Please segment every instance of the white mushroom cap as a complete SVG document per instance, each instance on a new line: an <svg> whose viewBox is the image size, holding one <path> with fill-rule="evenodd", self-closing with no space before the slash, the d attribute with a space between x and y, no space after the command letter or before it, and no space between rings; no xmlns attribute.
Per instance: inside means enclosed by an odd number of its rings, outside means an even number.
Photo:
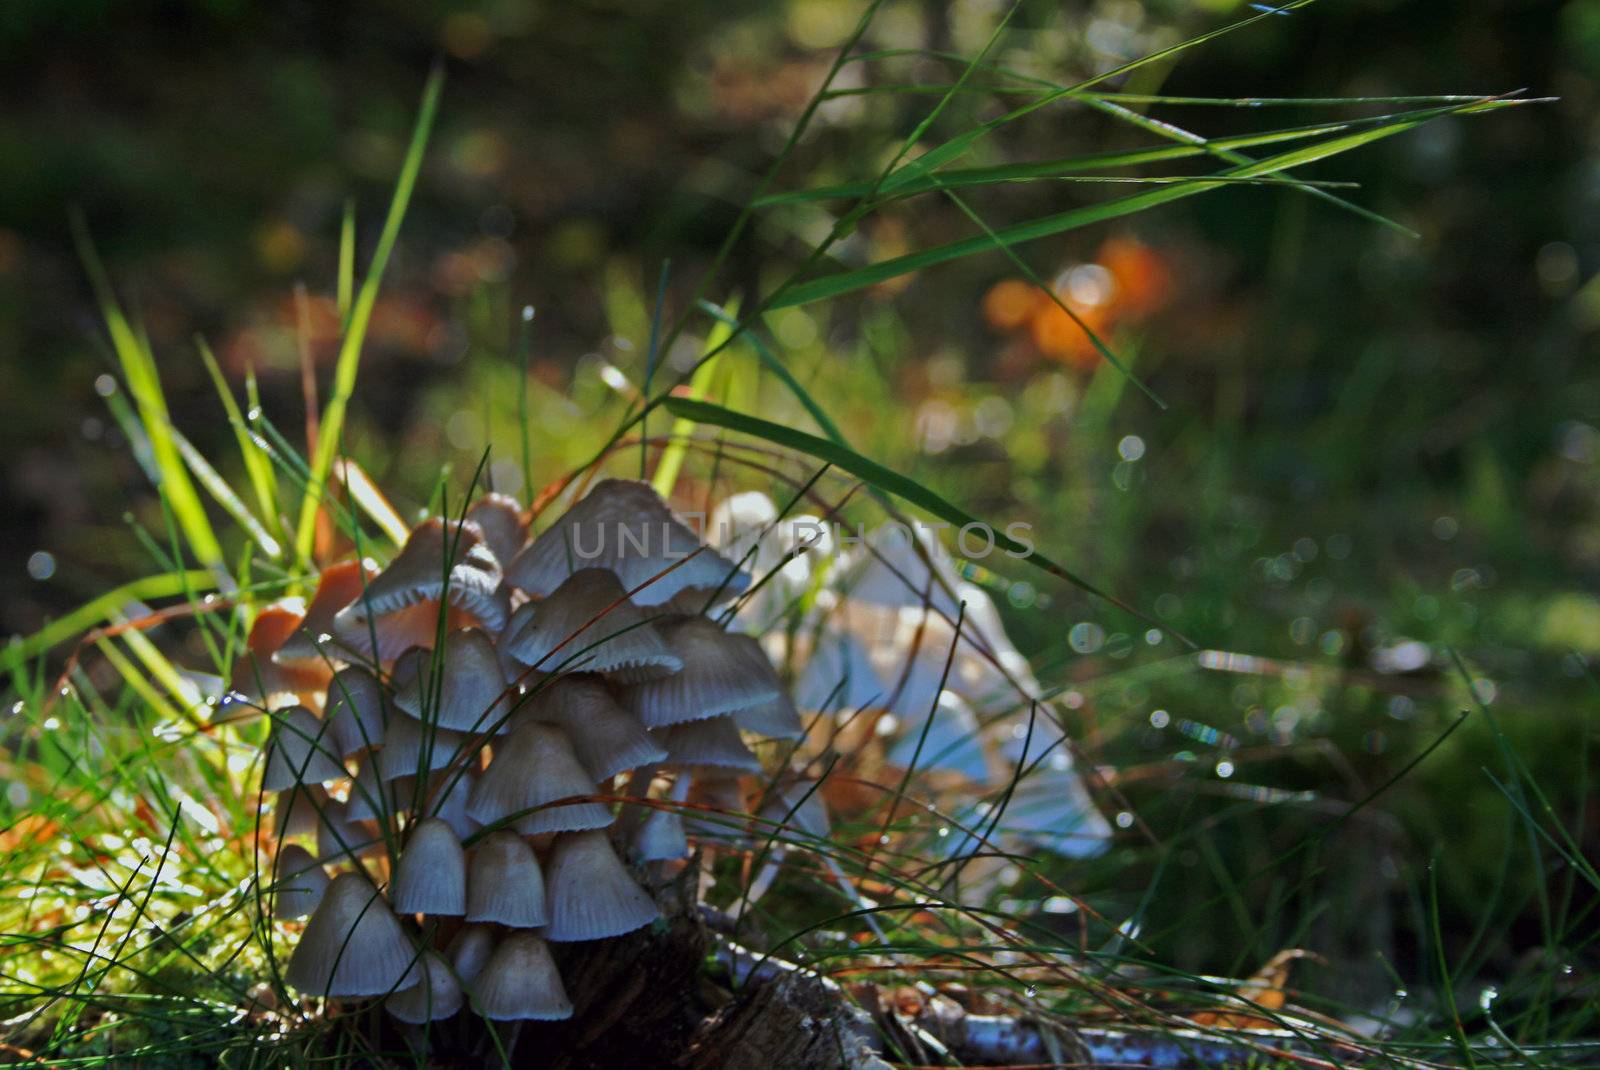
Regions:
<svg viewBox="0 0 1600 1070"><path fill-rule="evenodd" d="M320 902L330 882L326 873L305 848L290 843L279 850L275 863L275 898L273 908L274 916L281 919L300 918L312 913Z"/></svg>
<svg viewBox="0 0 1600 1070"><path fill-rule="evenodd" d="M859 709L881 707L889 700L891 688L880 676L866 645L853 634L823 636L808 658L796 681L793 698L798 707L804 710L852 713Z"/></svg>
<svg viewBox="0 0 1600 1070"><path fill-rule="evenodd" d="M674 673L682 669L682 661L656 630L645 613L626 599L626 592L614 574L603 569L589 568L576 570L543 601L520 606L501 638L501 650L517 662L551 674L564 666L606 674L623 681L647 679Z"/></svg>
<svg viewBox="0 0 1600 1070"><path fill-rule="evenodd" d="M637 857L646 862L681 858L689 853L686 831L682 813L677 809L651 808L634 833L632 844ZM666 796L667 801L681 804L686 800L691 779L686 775L679 775Z"/></svg>
<svg viewBox="0 0 1600 1070"><path fill-rule="evenodd" d="M624 934L649 924L660 915L652 898L631 876L614 851L604 832L596 830L563 834L556 838L546 868L546 886L550 916L544 935L551 941L586 941Z"/></svg>
<svg viewBox="0 0 1600 1070"><path fill-rule="evenodd" d="M471 790L476 778L472 773L448 771L436 774L423 801L423 816L436 817L448 824L459 839L464 839L476 832L482 825L466 812Z"/></svg>
<svg viewBox="0 0 1600 1070"><path fill-rule="evenodd" d="M561 727L565 732L581 764L595 783L603 782L623 771L659 762L666 757L666 752L634 716L620 707L607 689L595 679L582 676L567 676L548 681L535 695L529 711L531 718Z"/></svg>
<svg viewBox="0 0 1600 1070"><path fill-rule="evenodd" d="M262 784L263 790L282 791L296 784L326 783L348 777L349 773L337 758L335 741L312 711L303 706L293 706L272 714L274 722L269 740Z"/></svg>
<svg viewBox="0 0 1600 1070"><path fill-rule="evenodd" d="M960 610L954 594L960 582L948 553L928 526L914 523L909 531L906 525L891 520L885 522L868 535L865 561L848 586L848 595L852 602L891 609L931 605L952 620Z"/></svg>
<svg viewBox="0 0 1600 1070"><path fill-rule="evenodd" d="M413 830L400 854L390 892L394 909L403 914L460 915L466 911L466 865L465 852L451 827L437 817L420 821Z"/></svg>
<svg viewBox="0 0 1600 1070"><path fill-rule="evenodd" d="M998 824L999 831L1015 833L1066 858L1096 857L1107 849L1114 834L1109 823L1099 811L1075 769L1071 753L1063 743L1052 746L1064 733L1042 713L1035 723L1030 741L1025 724L1013 725L997 749L1009 768L1008 779L1022 769Z"/></svg>
<svg viewBox="0 0 1600 1070"><path fill-rule="evenodd" d="M369 748L379 747L383 743L386 717L381 685L369 671L358 666L352 666L335 673L327 688L324 719L340 754L347 758Z"/></svg>
<svg viewBox="0 0 1600 1070"><path fill-rule="evenodd" d="M348 816L348 805L331 799L322 810L316 835L316 850L318 858L325 863L349 861L383 849L383 839L371 822L352 819Z"/></svg>
<svg viewBox="0 0 1600 1070"><path fill-rule="evenodd" d="M727 716L680 723L652 731L666 750L667 756L664 764L677 768L694 767L711 767L749 772L760 772L761 762L745 745L733 720Z"/></svg>
<svg viewBox="0 0 1600 1070"><path fill-rule="evenodd" d="M418 1025L451 1017L461 1008L465 1001L464 993L450 965L438 952L430 950L423 953L419 962L422 982L390 996L385 1002L385 1009L396 1018L407 1023Z"/></svg>
<svg viewBox="0 0 1600 1070"><path fill-rule="evenodd" d="M288 984L310 995L334 997L361 997L391 993L418 983L415 948L399 922L370 881L362 873L343 873L332 881L292 953L285 975Z"/></svg>
<svg viewBox="0 0 1600 1070"><path fill-rule="evenodd" d="M486 544L493 554L503 571L523 546L527 536L527 525L523 518L520 504L508 495L492 492L485 495L468 510L465 519L481 529Z"/></svg>
<svg viewBox="0 0 1600 1070"><path fill-rule="evenodd" d="M508 830L498 830L489 834L475 846L468 874L466 920L474 922L494 922L518 928L532 928L546 924L548 917L545 892L541 869L532 849L520 836Z"/></svg>
<svg viewBox="0 0 1600 1070"><path fill-rule="evenodd" d="M901 733L888 749L886 757L890 763L904 769L914 768L918 771L942 770L957 773L980 784L989 782L989 771L978 720L973 710L954 691L940 691L935 709L921 716L904 719Z"/></svg>
<svg viewBox="0 0 1600 1070"><path fill-rule="evenodd" d="M386 820L409 805L415 778L408 776L385 781L379 776L377 757L367 756L359 761L343 810L344 819L352 821Z"/></svg>
<svg viewBox="0 0 1600 1070"><path fill-rule="evenodd" d="M819 839L829 837L831 824L825 803L815 781L803 779L785 778L775 784L759 811L759 816L766 821L796 830Z"/></svg>
<svg viewBox="0 0 1600 1070"><path fill-rule="evenodd" d="M600 828L612 823L610 808L596 801L546 806L559 800L596 794L596 783L580 763L564 730L537 721L527 720L496 745L492 761L473 786L466 811L486 826L510 818L516 830L527 835L566 830Z"/></svg>
<svg viewBox="0 0 1600 1070"><path fill-rule="evenodd" d="M385 781L418 774L426 749L427 769L431 771L446 767L455 761L470 737L454 730L425 725L409 717L398 717L389 725L384 746L377 754L378 773Z"/></svg>
<svg viewBox="0 0 1600 1070"><path fill-rule="evenodd" d="M442 680L430 671L425 658L418 658L419 672L408 669L404 678L396 683L395 705L402 711L425 722L460 731L486 732L495 727L505 714L505 705L501 696L506 689L493 641L482 630L471 628L449 633L440 656Z"/></svg>
<svg viewBox="0 0 1600 1070"><path fill-rule="evenodd" d="M747 589L750 580L722 555L708 549L647 483L610 479L600 482L515 558L506 571L508 582L536 596L548 596L577 568L602 568L615 573L638 605L662 605L684 591L718 592L729 597Z"/></svg>
<svg viewBox="0 0 1600 1070"><path fill-rule="evenodd" d="M471 985L474 1006L484 1017L495 1020L557 1020L571 1018L573 1006L565 991L560 974L545 942L530 932L512 933L502 941Z"/></svg>
<svg viewBox="0 0 1600 1070"><path fill-rule="evenodd" d="M780 686L763 654L764 673L753 665L747 646L705 618L691 617L670 628L668 638L683 658L684 670L674 676L631 685L623 690L623 705L636 715L646 727L655 728L677 723L713 717L771 702L780 695Z"/></svg>
<svg viewBox="0 0 1600 1070"><path fill-rule="evenodd" d="M297 785L276 794L272 805L273 829L278 839L287 839L300 836L315 837L321 824L320 811L330 804L328 793L322 786L314 785Z"/></svg>
<svg viewBox="0 0 1600 1070"><path fill-rule="evenodd" d="M463 984L470 985L481 972L492 954L496 945L495 931L490 924L466 924L458 931L447 946L446 952L457 976Z"/></svg>
<svg viewBox="0 0 1600 1070"><path fill-rule="evenodd" d="M386 650L384 619L418 606L447 598L453 607L471 616L486 628L497 633L505 624L509 607L501 585L502 573L477 524L429 519L413 530L401 551L358 597L334 616L334 633L340 640L358 651L371 652L370 626L378 629L380 654L399 652ZM447 585L445 564L447 555L451 555Z"/></svg>

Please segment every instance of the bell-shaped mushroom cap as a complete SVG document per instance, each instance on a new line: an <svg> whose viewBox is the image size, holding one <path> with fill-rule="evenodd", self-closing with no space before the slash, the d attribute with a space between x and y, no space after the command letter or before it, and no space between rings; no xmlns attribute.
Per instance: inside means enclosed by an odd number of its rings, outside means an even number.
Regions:
<svg viewBox="0 0 1600 1070"><path fill-rule="evenodd" d="M914 533L904 524L891 520L884 523L868 535L864 562L848 585L848 595L853 603L891 608L931 606L952 620L960 612L955 593L960 582L949 555L930 528L916 523Z"/></svg>
<svg viewBox="0 0 1600 1070"><path fill-rule="evenodd" d="M1014 775L1019 766L1024 772L1017 778L998 825L1000 832L1015 833L1063 857L1090 858L1105 852L1114 834L1105 817L1101 814L1076 771L1070 751L1061 742L1062 730L1040 717L1030 738L1025 725L1016 725L999 741L998 751Z"/></svg>
<svg viewBox="0 0 1600 1070"><path fill-rule="evenodd" d="M446 947L446 953L461 983L470 985L481 972L492 954L496 944L495 930L488 924L469 924L462 926Z"/></svg>
<svg viewBox="0 0 1600 1070"><path fill-rule="evenodd" d="M804 738L806 734L805 726L794 704L785 692L780 692L778 697L767 703L734 712L731 716L740 729L773 739L795 740Z"/></svg>
<svg viewBox="0 0 1600 1070"><path fill-rule="evenodd" d="M350 821L387 820L390 816L408 807L411 800L415 777L401 777L385 782L379 775L376 756L368 756L360 760L344 805L343 817Z"/></svg>
<svg viewBox="0 0 1600 1070"><path fill-rule="evenodd" d="M303 618L274 654L274 660L282 664L308 662L326 666L340 657L343 652L333 641L334 620L339 611L361 595L367 579L374 574L357 561L351 560L331 565L321 571L314 596L305 609Z"/></svg>
<svg viewBox="0 0 1600 1070"><path fill-rule="evenodd" d="M396 1018L407 1023L419 1025L448 1018L458 1012L465 1001L464 993L450 965L438 952L430 950L424 953L419 961L422 982L390 996L384 1003L385 1009Z"/></svg>
<svg viewBox="0 0 1600 1070"><path fill-rule="evenodd" d="M764 821L790 828L819 839L829 837L831 826L826 806L816 781L786 777L776 783L759 809L759 815Z"/></svg>
<svg viewBox="0 0 1600 1070"><path fill-rule="evenodd" d="M954 691L940 691L935 708L922 716L903 719L900 734L887 750L887 761L900 768L920 771L941 770L957 773L980 784L988 782L989 774L979 723L974 711Z"/></svg>
<svg viewBox="0 0 1600 1070"><path fill-rule="evenodd" d="M760 812L761 819L794 828L821 840L832 832L832 823L827 817L827 803L822 802L822 793L815 781L807 781L793 777L782 777L768 794Z"/></svg>
<svg viewBox="0 0 1600 1070"><path fill-rule="evenodd" d="M331 997L361 997L391 993L417 984L416 951L397 918L365 875L349 871L333 879L292 953L285 975L287 983L306 994Z"/></svg>
<svg viewBox="0 0 1600 1070"><path fill-rule="evenodd" d="M347 862L382 849L384 845L382 837L371 822L349 818L347 804L330 799L321 812L316 837L316 851L319 860L325 863Z"/></svg>
<svg viewBox="0 0 1600 1070"><path fill-rule="evenodd" d="M385 713L381 685L368 670L353 665L335 673L328 686L325 710L325 721L341 756L348 758L363 750L381 745L384 737Z"/></svg>
<svg viewBox="0 0 1600 1070"><path fill-rule="evenodd" d="M303 706L293 706L274 713L274 722L268 743L262 786L264 790L281 791L298 784L326 783L348 777L349 773L337 758L335 741L312 711Z"/></svg>
<svg viewBox="0 0 1600 1070"><path fill-rule="evenodd" d="M463 733L423 724L409 717L397 717L388 726L385 743L376 756L379 776L386 781L414 775L425 765L428 772L443 768L454 762L471 737Z"/></svg>
<svg viewBox="0 0 1600 1070"><path fill-rule="evenodd" d="M697 721L678 723L652 732L661 742L667 754L665 764L677 768L707 767L748 772L760 772L760 761L745 745L733 720L728 717L716 717Z"/></svg>
<svg viewBox="0 0 1600 1070"><path fill-rule="evenodd" d="M479 526L485 542L503 571L521 549L527 537L527 525L522 516L521 507L515 499L507 495L492 492L485 495L467 511L466 520Z"/></svg>
<svg viewBox="0 0 1600 1070"><path fill-rule="evenodd" d="M546 866L546 887L550 918L544 934L551 941L586 941L624 934L653 922L660 914L650 895L634 880L616 854L604 832L595 830L563 834L556 838Z"/></svg>
<svg viewBox="0 0 1600 1070"><path fill-rule="evenodd" d="M485 1017L494 1020L557 1020L571 1018L573 1006L565 991L558 969L544 940L530 933L513 933L501 941L479 975L471 984L474 1008Z"/></svg>
<svg viewBox="0 0 1600 1070"><path fill-rule="evenodd" d="M852 634L823 636L807 659L796 681L794 700L798 708L814 711L853 713L857 710L882 706L888 700L891 689L881 678L864 643Z"/></svg>
<svg viewBox="0 0 1600 1070"><path fill-rule="evenodd" d="M294 843L281 847L276 857L275 870L276 881L273 915L281 920L303 917L313 912L321 900L330 882L326 873L305 848Z"/></svg>
<svg viewBox="0 0 1600 1070"><path fill-rule="evenodd" d="M494 922L517 928L532 928L546 924L548 917L545 889L540 867L532 848L516 833L502 828L487 835L475 847L469 869L467 885L466 920L470 922Z"/></svg>
<svg viewBox="0 0 1600 1070"><path fill-rule="evenodd" d="M575 569L602 568L614 573L637 605L652 606L671 602L680 592L695 591L733 596L749 587L749 580L733 563L704 545L647 483L610 479L602 481L519 554L506 571L508 582L536 596L549 596Z"/></svg>
<svg viewBox="0 0 1600 1070"><path fill-rule="evenodd" d="M395 910L403 914L462 915L466 908L466 854L450 825L437 818L430 818L417 823L400 854L390 892L391 901Z"/></svg>
<svg viewBox="0 0 1600 1070"><path fill-rule="evenodd" d="M747 813L746 793L740 778L743 774L714 768L696 772L691 781L689 801L705 812L687 811L684 816L687 831L700 838L721 841L741 838L743 817L738 816Z"/></svg>
<svg viewBox="0 0 1600 1070"><path fill-rule="evenodd" d="M575 571L543 601L520 607L501 639L501 650L518 662L550 674L567 665L588 672L604 673L624 681L648 679L680 671L682 662L656 630L644 612L627 600L625 591L614 574L603 569L587 568Z"/></svg>
<svg viewBox="0 0 1600 1070"><path fill-rule="evenodd" d="M295 837L315 837L321 822L319 812L331 803L327 791L319 785L297 785L275 795L272 806L273 829L278 839L287 839Z"/></svg>
<svg viewBox="0 0 1600 1070"><path fill-rule="evenodd" d="M380 655L397 653L401 648L386 640L384 619L426 603L437 603L442 598L490 631L498 632L507 621L508 605L500 586L503 574L477 525L431 518L413 530L401 551L380 574L373 578L362 593L334 616L334 633L340 640L358 651L371 652L370 624L379 630ZM450 559L446 581L446 556Z"/></svg>
<svg viewBox="0 0 1600 1070"><path fill-rule="evenodd" d="M529 712L534 719L558 726L564 730L581 764L595 783L603 782L623 771L662 761L667 753L637 719L619 706L605 686L589 676L567 676L548 681L535 695Z"/></svg>
<svg viewBox="0 0 1600 1070"><path fill-rule="evenodd" d="M441 656L441 680L430 671L425 658L418 659L417 672L408 667L405 677L397 683L395 705L404 712L427 723L459 731L485 732L496 726L506 711L501 696L506 690L493 642L482 630L471 628L449 633Z"/></svg>
<svg viewBox="0 0 1600 1070"><path fill-rule="evenodd" d="M595 801L549 806L558 800L596 794L596 783L580 763L564 730L528 719L497 744L489 767L480 775L469 796L468 813L486 826L510 817L515 828L526 835L565 830L599 828L611 824L612 814L606 806Z"/></svg>
<svg viewBox="0 0 1600 1070"><path fill-rule="evenodd" d="M718 716L764 704L777 698L782 688L763 654L760 666L753 664L748 647L704 617L692 617L682 621L669 630L668 638L683 659L684 670L673 676L631 685L623 690L623 706L635 714L646 727L653 728Z"/></svg>
<svg viewBox="0 0 1600 1070"><path fill-rule="evenodd" d="M225 701L270 710L307 701L325 686L331 671L327 664L297 662L281 663L276 660L276 653L300 625L306 610L303 599L285 598L262 608L250 630L246 649L233 665Z"/></svg>
<svg viewBox="0 0 1600 1070"><path fill-rule="evenodd" d="M447 771L436 775L423 802L422 815L436 817L449 825L459 839L464 839L478 830L482 824L467 813L467 806L471 790L477 778L472 774Z"/></svg>
<svg viewBox="0 0 1600 1070"><path fill-rule="evenodd" d="M686 831L682 813L678 808L656 808L652 807L633 833L632 845L638 858L644 861L658 861L685 857L689 852ZM666 795L666 802L682 804L686 799L690 785L689 775L679 775Z"/></svg>

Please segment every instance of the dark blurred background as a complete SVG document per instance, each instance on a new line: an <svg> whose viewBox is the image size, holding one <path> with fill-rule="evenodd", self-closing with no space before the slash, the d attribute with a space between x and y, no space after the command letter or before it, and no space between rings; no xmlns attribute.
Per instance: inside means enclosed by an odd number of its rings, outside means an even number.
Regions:
<svg viewBox="0 0 1600 1070"><path fill-rule="evenodd" d="M1081 682L1086 746L1110 766L1194 769L1210 784L1185 793L1153 774L1146 818L1180 825L1236 804L1217 775L1350 800L1381 781L1469 703L1442 651L1461 647L1537 769L1570 786L1584 656L1600 654L1600 365L1594 360L1600 315L1599 2L1328 0L1227 35L1111 87L1166 95L1312 97L1514 92L1560 99L1483 116L1444 119L1306 172L1361 185L1339 193L1420 233L1414 240L1350 211L1281 189L1232 188L1022 250L1040 273L1099 263L1130 294L1143 278L1150 299L1104 322L1115 346L1171 407L1165 413L1064 342L998 325L986 295L1015 272L998 254L937 268L855 299L788 312L770 321L793 366L864 452L911 471L977 513L1034 520L1044 546L1202 642L1323 670L1383 668L1408 641L1422 644L1404 687L1352 689L1311 676L1141 676L1143 627L1022 576L990 577L1019 641L1054 682ZM231 438L191 338L206 336L239 393L249 368L278 427L299 428L301 397L294 284L306 283L323 390L336 343L332 305L340 214L355 199L362 264L376 234L430 63L442 56L449 74L441 116L362 366L349 446L407 509L424 501L440 463L466 470L497 437L518 376L507 344L517 306L538 306L534 368L539 478L552 478L608 432L621 405L596 372L609 362L637 381L657 271L671 257L670 310L679 310L860 12L834 0L375 4L12 0L0 8L0 440L4 458L0 633L21 632L150 566L122 518L159 523L138 467L95 390L114 365L67 223L80 208L126 304L149 331L180 427L209 455L230 456ZM1480 735L1423 788L1398 825L1356 829L1329 863L1353 871L1324 910L1251 892L1255 921L1171 936L1184 963L1234 969L1332 926L1353 960L1415 955L1417 901L1406 890L1433 843L1459 847L1445 920L1466 931L1503 855L1496 796L1477 775L1494 750ZM1249 4L1103 1L1023 4L995 58L1064 83L1252 13ZM869 176L937 97L885 93L833 100L778 180L780 190ZM866 47L976 53L1006 6L989 0L901 0L884 5ZM1063 103L990 138L973 162L1037 159L1154 143L1123 121ZM710 296L762 293L794 266L827 220L817 211L764 214ZM1290 807L1247 816L1252 832L1185 850L1179 870L1197 883L1251 870L1326 818ZM869 221L841 255L866 260L971 232L954 206L931 197ZM1135 107L1209 136L1401 109L1395 104L1333 107ZM1046 184L974 193L987 219L1007 223L1122 191ZM930 57L852 66L845 84L946 84L957 69ZM1237 766L1211 735L1174 736L1181 721L1277 749L1270 768ZM1019 97L961 98L950 130ZM1499 966L1514 968L1521 908L1512 907ZM517 465L503 464L497 482L519 490Z"/></svg>

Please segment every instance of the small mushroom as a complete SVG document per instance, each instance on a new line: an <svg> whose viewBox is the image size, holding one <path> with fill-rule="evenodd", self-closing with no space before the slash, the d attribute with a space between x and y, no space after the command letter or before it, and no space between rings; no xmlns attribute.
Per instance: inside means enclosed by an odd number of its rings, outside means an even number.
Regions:
<svg viewBox="0 0 1600 1070"><path fill-rule="evenodd" d="M381 685L370 672L360 666L350 666L334 674L328 686L324 720L342 757L348 758L383 744L386 717Z"/></svg>
<svg viewBox="0 0 1600 1070"><path fill-rule="evenodd" d="M296 945L284 975L290 985L310 995L329 997L365 997L396 992L419 983L415 947L378 891L363 873L343 873L332 881Z"/></svg>
<svg viewBox="0 0 1600 1070"><path fill-rule="evenodd" d="M323 722L309 709L303 706L292 706L273 714L274 723L268 745L262 784L263 790L282 791L299 784L316 784L339 780L349 776L348 772L335 756L336 745Z"/></svg>
<svg viewBox="0 0 1600 1070"><path fill-rule="evenodd" d="M501 639L501 651L519 663L550 674L568 665L586 672L602 673L621 681L649 679L674 673L682 669L682 661L650 622L646 614L628 600L627 593L613 573L596 567L576 570L544 600L522 606L514 614Z"/></svg>
<svg viewBox="0 0 1600 1070"><path fill-rule="evenodd" d="M439 656L442 667L441 679L435 678L422 659L422 671L410 673L398 683L394 703L401 711L428 724L459 731L485 732L495 728L505 712L501 694L505 691L494 643L482 630L471 628L450 633Z"/></svg>
<svg viewBox="0 0 1600 1070"><path fill-rule="evenodd" d="M390 1014L401 1021L417 1025L449 1018L459 1011L465 1001L464 993L449 963L438 952L425 951L419 962L422 982L389 996L383 1005Z"/></svg>
<svg viewBox="0 0 1600 1070"><path fill-rule="evenodd" d="M602 480L517 556L505 570L509 583L537 597L549 596L577 569L602 568L614 573L638 606L664 605L683 592L719 593L730 598L746 589L751 581L731 562L706 546L646 483L615 479Z"/></svg>
<svg viewBox="0 0 1600 1070"><path fill-rule="evenodd" d="M668 630L668 639L683 658L684 670L672 676L631 685L623 689L623 705L637 716L646 727L653 728L726 714L767 703L777 698L781 687L768 664L764 673L753 672L748 651L736 638L703 617L690 617Z"/></svg>
<svg viewBox="0 0 1600 1070"><path fill-rule="evenodd" d="M390 892L394 909L403 914L462 915L466 909L466 858L460 842L448 824L436 817L420 821L413 830L400 854Z"/></svg>
<svg viewBox="0 0 1600 1070"><path fill-rule="evenodd" d="M532 928L546 924L548 917L545 891L539 863L530 846L517 834L508 830L498 830L486 836L474 849L467 880L466 920L470 922L494 922L517 928Z"/></svg>
<svg viewBox="0 0 1600 1070"><path fill-rule="evenodd" d="M500 942L482 970L470 984L475 1006L483 1016L495 1020L557 1020L571 1018L573 1006L565 991L558 969L544 940L531 933L519 932L510 935Z"/></svg>
<svg viewBox="0 0 1600 1070"><path fill-rule="evenodd" d="M562 834L556 838L546 866L546 893L549 905L549 921L543 934L551 941L586 941L624 934L654 922L660 915L655 903L627 871L604 832L593 830Z"/></svg>
<svg viewBox="0 0 1600 1070"><path fill-rule="evenodd" d="M275 868L275 898L273 906L273 916L282 919L293 919L307 916L315 910L331 882L325 871L304 847L292 843L282 847L277 854Z"/></svg>
<svg viewBox="0 0 1600 1070"><path fill-rule="evenodd" d="M620 707L605 686L591 676L565 676L545 683L534 696L530 711L531 718L563 728L581 764L595 783L604 782L621 772L662 761L667 755L659 742L648 733L636 718Z"/></svg>
<svg viewBox="0 0 1600 1070"><path fill-rule="evenodd" d="M710 767L723 770L759 772L761 768L760 760L745 745L733 720L727 716L679 723L651 731L665 749L667 756L664 764L677 768Z"/></svg>
<svg viewBox="0 0 1600 1070"><path fill-rule="evenodd" d="M565 731L554 726L530 720L523 723L496 745L493 759L472 787L466 812L487 826L507 818L519 832L529 835L555 831L601 828L612 823L611 809L595 801L550 805L564 799L595 794L596 783L579 761Z"/></svg>

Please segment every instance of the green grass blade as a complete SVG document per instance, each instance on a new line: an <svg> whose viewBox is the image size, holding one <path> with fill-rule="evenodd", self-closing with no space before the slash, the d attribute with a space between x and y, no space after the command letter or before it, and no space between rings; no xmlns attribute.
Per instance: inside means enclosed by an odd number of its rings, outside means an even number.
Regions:
<svg viewBox="0 0 1600 1070"><path fill-rule="evenodd" d="M354 272L356 225L355 203L352 199L346 201L341 221L337 277L336 306L341 325L347 325L351 309L354 290Z"/></svg>
<svg viewBox="0 0 1600 1070"><path fill-rule="evenodd" d="M221 569L225 566L224 554L169 432L170 421L153 354L127 320L116 299L108 277L88 235L82 216L74 213L72 224L79 251L99 300L112 343L150 445L152 457L161 477L158 489L169 502L193 554L201 564Z"/></svg>
<svg viewBox="0 0 1600 1070"><path fill-rule="evenodd" d="M169 427L169 432L176 447L189 468L199 482L269 558L278 558L283 552L282 546L265 528L223 478L192 443L174 428Z"/></svg>
<svg viewBox="0 0 1600 1070"><path fill-rule="evenodd" d="M767 307L780 309L832 298L878 284L901 275L993 249L998 242L1008 246L1031 241L1126 216L1226 185L1209 179L1199 179L1102 203L1083 206L985 234L789 286L774 296ZM1329 158L1414 128L1440 115L1481 108L1481 104L1425 112L1372 129L1325 140L1229 169L1222 174L1241 178L1267 175Z"/></svg>
<svg viewBox="0 0 1600 1070"><path fill-rule="evenodd" d="M681 418L750 435L814 457L851 474L883 492L899 498L956 527L977 525L986 530L997 548L1144 620L1149 619L1121 600L1104 591L1001 530L989 526L910 479L838 443L790 427L732 411L718 405L674 395L661 401L664 408Z"/></svg>
<svg viewBox="0 0 1600 1070"><path fill-rule="evenodd" d="M172 573L148 577L120 586L95 598L24 639L14 639L0 654L0 672L10 673L29 660L111 618L131 602L184 595L193 591L212 590L216 585L216 577L206 570L190 570L182 573Z"/></svg>
<svg viewBox="0 0 1600 1070"><path fill-rule="evenodd" d="M651 481L652 488L664 498L669 497L676 483L688 446L688 437L692 432L694 423L692 419L678 417L673 423L668 444L664 448ZM709 354L723 348L739 326L737 321L725 313L718 317L705 342L704 351ZM702 398L706 395L717 364L714 360L706 360L696 369L688 387L688 393L691 398ZM737 302L732 306L737 310Z"/></svg>
<svg viewBox="0 0 1600 1070"><path fill-rule="evenodd" d="M250 481L264 525L270 530L281 526L278 504L277 483L270 458L252 438L243 415L209 346L204 339L197 336L196 343L203 362L222 402L238 445L247 477Z"/></svg>
<svg viewBox="0 0 1600 1070"><path fill-rule="evenodd" d="M367 273L353 305L337 357L332 391L323 415L296 530L295 551L301 563L309 562L315 537L316 518L330 470L341 439L346 409L354 390L363 343L385 269L391 255L414 188L437 109L443 82L443 69L437 66L428 79L411 139L382 230Z"/></svg>

